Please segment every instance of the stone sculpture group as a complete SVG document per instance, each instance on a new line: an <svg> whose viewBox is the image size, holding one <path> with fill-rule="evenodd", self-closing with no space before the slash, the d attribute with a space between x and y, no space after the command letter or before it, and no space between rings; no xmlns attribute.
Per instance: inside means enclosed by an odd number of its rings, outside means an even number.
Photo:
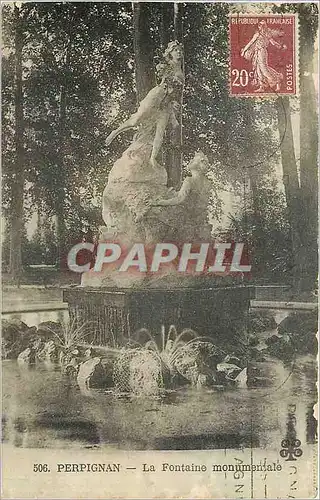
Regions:
<svg viewBox="0 0 320 500"><path fill-rule="evenodd" d="M140 104L136 112L107 137L107 146L120 134L134 128L137 130L130 145L113 165L108 177L108 182L103 193L102 214L105 225L101 230L101 241L112 238L126 245L131 245L138 242L148 245L168 241L173 241L178 243L198 241L210 241L211 229L207 219L207 210L210 193L210 183L206 176L209 165L206 156L198 151L188 165L192 177L186 177L179 191L167 187L168 178L166 168L161 164L159 157L168 125L175 127L179 125L176 116L176 111L179 107L178 101L184 89L183 52L180 42L170 42L163 56L163 62L157 67L161 82L152 88ZM88 284L91 280L86 272L81 283ZM96 276L92 285L96 286Z"/></svg>
<svg viewBox="0 0 320 500"><path fill-rule="evenodd" d="M177 96L184 86L183 61L182 46L177 42L171 42L164 54L164 63L160 65L161 82L149 92L140 104L138 111L108 136L107 144L114 140L117 135L131 128L139 127L132 142L120 159L116 161L109 175L108 182L103 194L103 216L108 232L126 235L129 242L155 243L166 240L187 241L200 238L205 239L210 236L210 229L206 223L207 208L210 191L210 184L205 175L209 163L203 154L197 153L189 165L192 177L185 180L179 192L167 188L167 173L165 167L158 162L159 155L168 123L179 126L174 112L178 108Z"/></svg>

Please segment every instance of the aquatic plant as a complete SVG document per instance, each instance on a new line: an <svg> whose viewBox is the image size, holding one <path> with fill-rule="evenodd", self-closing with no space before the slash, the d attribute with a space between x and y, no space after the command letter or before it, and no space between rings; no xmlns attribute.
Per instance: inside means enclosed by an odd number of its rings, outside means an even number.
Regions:
<svg viewBox="0 0 320 500"><path fill-rule="evenodd" d="M124 348L115 362L113 374L113 380L116 392L121 393L128 392L137 396L157 396L162 388L164 388L164 376L165 368L158 355L153 351L143 348Z"/></svg>
<svg viewBox="0 0 320 500"><path fill-rule="evenodd" d="M77 325L76 318L73 318L73 320L67 323L61 323L61 332L58 332L48 326L46 328L54 337L58 346L64 351L68 352L76 348L79 344L84 343L85 339L93 332L88 331L89 323L85 323L81 325Z"/></svg>
<svg viewBox="0 0 320 500"><path fill-rule="evenodd" d="M196 342L203 341L212 343L212 339L206 336L202 336L190 328L184 328L179 335L175 326L171 325L166 333L164 324L161 329L160 342L160 346L157 340L157 336L153 335L148 329L141 329L137 331L136 336L140 336L145 333L150 339L144 344L144 348L154 351L160 358L167 368L172 373L176 371L175 365L178 357L184 356L184 354L188 352L186 348Z"/></svg>
<svg viewBox="0 0 320 500"><path fill-rule="evenodd" d="M128 384L132 361L137 356L143 364L144 377L135 377L135 381L139 378L139 384L143 383L147 386L152 382L153 388L157 380L157 388L170 386L186 382L199 386L199 378L203 378L203 383L214 382L217 363L223 358L224 353L214 345L211 338L197 334L194 330L186 328L179 334L175 326L171 325L167 332L163 325L159 336L155 336L148 330L143 328L137 331L135 336L136 340L131 345L131 349L124 351L123 355L118 361L115 377L115 385L123 388L125 387L132 392L136 392L136 388ZM140 386L138 392L143 392ZM141 343L141 336L145 341ZM137 372L137 366L135 362L135 369Z"/></svg>
<svg viewBox="0 0 320 500"><path fill-rule="evenodd" d="M156 353L171 373L174 371L174 362L180 348L192 340L198 337L197 333L190 329L184 329L179 335L175 326L171 325L166 333L164 324L161 326L160 345L159 344L158 336L154 335L148 329L141 329L136 332L136 336L139 338L144 333L149 339L143 346L144 349L151 350ZM188 338L189 336L189 340L185 340Z"/></svg>
<svg viewBox="0 0 320 500"><path fill-rule="evenodd" d="M115 364L113 377L115 387L118 392L129 392L136 395L157 395L161 389L170 385L173 377L177 372L175 368L175 361L181 347L186 345L191 341L199 337L192 329L185 329L179 335L175 326L171 325L167 333L162 325L160 337L152 334L149 330L144 328L140 329L136 332L134 337L126 347L122 351Z"/></svg>

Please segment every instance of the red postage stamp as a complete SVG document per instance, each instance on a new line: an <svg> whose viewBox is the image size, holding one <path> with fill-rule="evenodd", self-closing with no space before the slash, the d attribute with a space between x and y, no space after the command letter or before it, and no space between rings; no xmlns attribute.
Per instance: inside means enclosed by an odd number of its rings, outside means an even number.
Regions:
<svg viewBox="0 0 320 500"><path fill-rule="evenodd" d="M298 74L297 61L297 17L293 14L266 14L262 15L240 14L230 15L229 21L230 67L230 94L234 96L259 96L282 95L297 95L297 78Z"/></svg>

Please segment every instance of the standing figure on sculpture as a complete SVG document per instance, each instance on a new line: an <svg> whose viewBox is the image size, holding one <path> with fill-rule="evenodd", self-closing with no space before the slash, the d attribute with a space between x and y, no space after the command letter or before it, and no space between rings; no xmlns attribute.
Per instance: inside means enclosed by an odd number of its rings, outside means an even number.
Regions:
<svg viewBox="0 0 320 500"><path fill-rule="evenodd" d="M175 115L176 110L179 108L179 103L175 100L177 95L183 88L184 83L183 64L183 54L182 47L178 41L170 42L164 54L164 62L159 64L157 68L161 81L157 86L150 90L146 97L142 100L137 111L127 120L123 123L107 137L106 142L107 147L119 134L132 128L139 127L138 132L134 140L152 140L152 149L150 158L150 162L155 166L157 165L156 159L160 151L162 145L165 131L170 121L174 128L179 125Z"/></svg>

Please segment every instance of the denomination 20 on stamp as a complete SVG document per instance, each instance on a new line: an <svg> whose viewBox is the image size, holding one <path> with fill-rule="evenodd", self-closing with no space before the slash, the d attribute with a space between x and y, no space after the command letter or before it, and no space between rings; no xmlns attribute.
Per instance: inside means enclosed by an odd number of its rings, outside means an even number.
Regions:
<svg viewBox="0 0 320 500"><path fill-rule="evenodd" d="M267 14L261 15L236 14L230 15L229 22L230 66L230 94L234 96L258 96L297 95L297 88L298 65L297 60L298 53L297 40L297 17L293 14Z"/></svg>

